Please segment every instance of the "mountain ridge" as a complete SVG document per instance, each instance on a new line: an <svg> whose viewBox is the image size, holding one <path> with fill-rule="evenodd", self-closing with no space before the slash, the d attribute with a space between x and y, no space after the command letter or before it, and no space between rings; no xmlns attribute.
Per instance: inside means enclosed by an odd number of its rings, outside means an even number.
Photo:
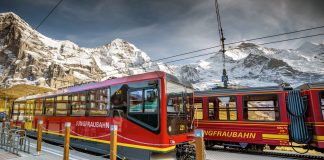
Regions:
<svg viewBox="0 0 324 160"><path fill-rule="evenodd" d="M47 37L33 30L30 25L18 16L11 12L7 13L0 13L0 32L0 85L7 86L23 83L54 88L58 88L79 83L104 80L109 78L135 74L157 70L161 70L175 75L183 81L192 83L196 89L206 89L215 87L215 84L220 84L220 78L222 74L222 57L220 53L217 53L206 60L202 59L195 63L180 65L167 65L162 62L156 63L151 61L150 57L144 52L139 49L133 44L118 38L107 44L93 48L89 48L81 47L74 43L68 40L55 40ZM324 44L305 43L298 48L290 50L262 47L252 43L242 43L237 46L229 48L226 52L226 66L231 84L249 86L276 85L285 82L294 84L298 84L310 81L324 81Z"/></svg>

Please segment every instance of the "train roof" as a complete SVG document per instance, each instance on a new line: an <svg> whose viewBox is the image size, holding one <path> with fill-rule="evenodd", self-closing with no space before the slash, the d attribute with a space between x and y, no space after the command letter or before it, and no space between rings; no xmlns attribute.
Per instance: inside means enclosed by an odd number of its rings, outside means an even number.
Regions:
<svg viewBox="0 0 324 160"><path fill-rule="evenodd" d="M308 83L306 83L302 85L297 87L297 89L306 90L313 89L317 89L321 88L324 89L324 81L322 82Z"/></svg>
<svg viewBox="0 0 324 160"><path fill-rule="evenodd" d="M280 92L285 90L286 89L280 86L269 86L267 87L256 87L242 88L234 89L230 88L226 89L216 89L212 90L198 91L195 92L195 96L200 96L217 95L226 95L233 94L231 95L237 94L254 93L274 92Z"/></svg>
<svg viewBox="0 0 324 160"><path fill-rule="evenodd" d="M105 81L89 83L71 87L66 88L51 92L23 97L18 98L16 101L21 101L38 98L50 97L56 95L60 95L72 93L76 92L89 90L101 88L113 85L126 83L129 82L135 82L135 81L151 79L158 78L167 78L178 83L180 83L180 81L174 76L169 74L162 71L153 71L155 72L151 72L140 74L128 76L113 79L105 80ZM187 84L183 84L186 86L191 87L191 86Z"/></svg>

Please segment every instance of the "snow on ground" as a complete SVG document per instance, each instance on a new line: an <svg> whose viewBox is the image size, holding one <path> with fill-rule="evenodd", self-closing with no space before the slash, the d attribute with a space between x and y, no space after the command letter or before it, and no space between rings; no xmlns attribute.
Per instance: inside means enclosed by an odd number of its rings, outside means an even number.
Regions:
<svg viewBox="0 0 324 160"><path fill-rule="evenodd" d="M73 73L74 77L75 77L82 80L89 80L91 79L87 76L77 71L73 71Z"/></svg>

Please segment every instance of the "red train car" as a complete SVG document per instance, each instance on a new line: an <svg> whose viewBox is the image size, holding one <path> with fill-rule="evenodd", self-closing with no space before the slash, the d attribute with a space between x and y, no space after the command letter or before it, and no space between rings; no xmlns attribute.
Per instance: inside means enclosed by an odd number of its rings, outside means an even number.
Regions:
<svg viewBox="0 0 324 160"><path fill-rule="evenodd" d="M197 127L204 130L206 147L209 147L217 144L227 147L232 147L247 148L259 150L263 149L265 145L269 145L272 150L277 146L288 146L289 144L288 119L286 107L286 97L287 91L280 87L262 87L260 88L228 89L220 89L205 91L199 91L195 92L195 104L196 108L195 115L195 123Z"/></svg>
<svg viewBox="0 0 324 160"><path fill-rule="evenodd" d="M311 141L310 142L310 146L311 148L321 152L324 153L324 82L319 82L321 83L308 83L296 88L301 90L302 95L308 100L307 106L306 118L306 122L312 129L312 134L313 136Z"/></svg>
<svg viewBox="0 0 324 160"><path fill-rule="evenodd" d="M164 159L168 158L175 159L177 151L183 149L181 144L189 142L192 138L190 136L193 130L192 124L193 118L193 105L193 101L193 88L189 85L181 84L175 77L163 72L158 71L154 72L114 79L96 83L91 83L73 87L46 94L24 97L20 98L15 101L11 116L18 126L22 120L26 121L30 135L36 135L37 123L38 119L44 122L43 136L45 140L62 143L64 134L63 130L65 122L71 122L71 146L104 154L109 154L109 140L110 126L114 124L118 126L118 157L125 158L131 160Z"/></svg>

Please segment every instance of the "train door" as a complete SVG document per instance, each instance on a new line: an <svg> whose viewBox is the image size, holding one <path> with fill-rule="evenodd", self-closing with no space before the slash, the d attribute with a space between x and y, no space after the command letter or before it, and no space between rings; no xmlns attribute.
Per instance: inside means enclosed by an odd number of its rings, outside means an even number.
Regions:
<svg viewBox="0 0 324 160"><path fill-rule="evenodd" d="M31 129L32 127L32 123L34 111L34 100L28 100L26 103L26 114L25 119L26 129Z"/></svg>

